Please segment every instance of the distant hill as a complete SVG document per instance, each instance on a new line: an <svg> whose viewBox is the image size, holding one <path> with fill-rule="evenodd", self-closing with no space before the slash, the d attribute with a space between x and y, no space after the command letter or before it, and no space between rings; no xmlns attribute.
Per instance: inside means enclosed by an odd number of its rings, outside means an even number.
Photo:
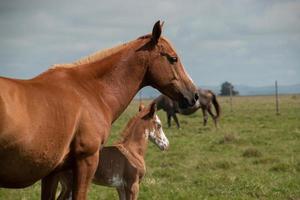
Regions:
<svg viewBox="0 0 300 200"><path fill-rule="evenodd" d="M259 87L243 85L234 85L235 90L239 91L239 94L242 96L263 95L270 95L274 94L275 90L275 86L265 86ZM278 90L279 94L299 94L300 92L300 84L296 84L292 85L280 85L278 86ZM146 87L141 90L142 95L142 98L154 98L160 95L159 91L150 87ZM218 94L220 93L220 86L201 86L201 88L209 89ZM138 95L137 94L135 98L139 98L139 93Z"/></svg>
<svg viewBox="0 0 300 200"><path fill-rule="evenodd" d="M240 93L240 95L270 95L275 93L275 86L274 86L254 87L242 85L238 85L235 87ZM278 88L278 93L281 94L293 94L300 93L300 84L297 84L293 85L279 85Z"/></svg>

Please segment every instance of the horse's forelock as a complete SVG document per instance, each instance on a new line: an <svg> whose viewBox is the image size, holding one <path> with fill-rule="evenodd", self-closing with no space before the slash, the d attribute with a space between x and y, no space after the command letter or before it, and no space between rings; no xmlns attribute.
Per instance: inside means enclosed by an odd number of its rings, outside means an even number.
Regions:
<svg viewBox="0 0 300 200"><path fill-rule="evenodd" d="M163 36L161 38L163 42L164 40L171 49L173 51L176 53L176 50L174 46L171 42L170 40Z"/></svg>

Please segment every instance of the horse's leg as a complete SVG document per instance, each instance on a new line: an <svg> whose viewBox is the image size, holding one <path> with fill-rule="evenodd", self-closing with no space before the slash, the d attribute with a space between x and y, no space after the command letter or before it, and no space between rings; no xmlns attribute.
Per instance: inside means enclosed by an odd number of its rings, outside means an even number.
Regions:
<svg viewBox="0 0 300 200"><path fill-rule="evenodd" d="M72 190L73 176L71 172L69 174L69 171L67 171L62 174L61 175L59 180L61 185L61 191L57 200L71 200L72 198Z"/></svg>
<svg viewBox="0 0 300 200"><path fill-rule="evenodd" d="M201 110L202 108L203 118L203 125L206 126L208 118L207 111L206 113L206 108L202 107Z"/></svg>
<svg viewBox="0 0 300 200"><path fill-rule="evenodd" d="M167 111L167 118L168 128L172 127L171 126L171 113L170 115Z"/></svg>
<svg viewBox="0 0 300 200"><path fill-rule="evenodd" d="M119 199L120 200L126 200L126 196L125 189L124 187L119 187L117 188L116 188L118 193Z"/></svg>
<svg viewBox="0 0 300 200"><path fill-rule="evenodd" d="M100 125L102 124L93 126L92 119L89 112L86 116L84 112L82 122L79 126L77 133L76 133L71 146L72 147L73 155L75 160L75 164L73 167L73 173L72 196L72 200L86 200L89 186L93 178L95 173L98 166L99 156L99 150L101 145L107 138L110 130L110 126Z"/></svg>
<svg viewBox="0 0 300 200"><path fill-rule="evenodd" d="M99 151L97 150L94 154L87 156L83 157L79 155L76 159L76 167L74 171L73 170L74 176L74 180L73 184L72 197L73 200L86 200L87 198L87 194L88 188L91 182L97 168L99 157Z"/></svg>
<svg viewBox="0 0 300 200"><path fill-rule="evenodd" d="M55 200L56 191L58 184L58 177L56 175L51 173L52 174L50 174L42 179L41 199L44 200Z"/></svg>
<svg viewBox="0 0 300 200"><path fill-rule="evenodd" d="M173 115L172 115L174 120L176 124L178 129L180 128L179 120L178 119L176 113Z"/></svg>
<svg viewBox="0 0 300 200"><path fill-rule="evenodd" d="M208 106L207 112L208 110L208 112L211 116L214 122L216 128L217 126L217 121L216 117L211 110L211 106Z"/></svg>

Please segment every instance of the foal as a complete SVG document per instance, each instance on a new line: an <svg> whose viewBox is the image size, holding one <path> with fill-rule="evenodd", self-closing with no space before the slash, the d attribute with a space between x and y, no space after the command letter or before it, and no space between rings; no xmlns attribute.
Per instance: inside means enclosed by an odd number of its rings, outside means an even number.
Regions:
<svg viewBox="0 0 300 200"><path fill-rule="evenodd" d="M163 131L161 122L156 113L156 104L152 103L147 109L140 106L138 114L130 120L122 134L123 139L112 146L104 147L100 152L99 163L102 163L98 166L93 180L94 184L114 187L117 189L120 200L133 200L137 199L139 190L139 184L146 171L144 156L147 148L148 138L162 150L168 149L169 142ZM72 175L70 171L66 173L61 173L58 179L62 185L62 190L58 199L66 199L70 197L71 191L70 183L72 183Z"/></svg>

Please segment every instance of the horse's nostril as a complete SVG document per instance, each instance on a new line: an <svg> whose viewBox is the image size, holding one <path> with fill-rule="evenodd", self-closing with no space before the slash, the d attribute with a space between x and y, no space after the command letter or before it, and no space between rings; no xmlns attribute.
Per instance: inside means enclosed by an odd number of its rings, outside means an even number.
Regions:
<svg viewBox="0 0 300 200"><path fill-rule="evenodd" d="M199 94L197 93L195 93L194 99L197 101L199 98Z"/></svg>

